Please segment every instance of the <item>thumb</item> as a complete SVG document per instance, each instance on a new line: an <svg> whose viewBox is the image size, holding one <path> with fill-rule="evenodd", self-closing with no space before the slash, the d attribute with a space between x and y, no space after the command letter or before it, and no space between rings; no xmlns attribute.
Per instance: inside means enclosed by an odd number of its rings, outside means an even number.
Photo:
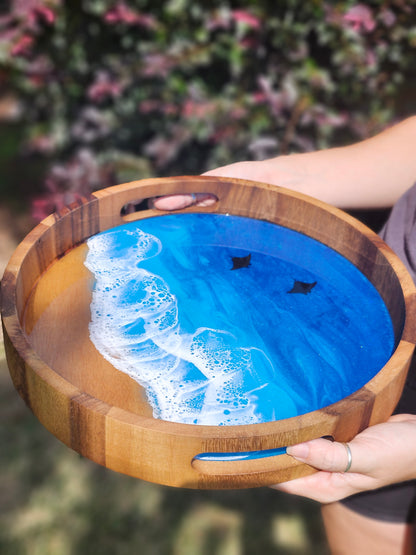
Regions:
<svg viewBox="0 0 416 555"><path fill-rule="evenodd" d="M287 454L302 462L321 470L333 472L337 472L354 471L354 465L351 446L344 443L337 442L333 442L323 438L320 438L303 443L287 447Z"/></svg>

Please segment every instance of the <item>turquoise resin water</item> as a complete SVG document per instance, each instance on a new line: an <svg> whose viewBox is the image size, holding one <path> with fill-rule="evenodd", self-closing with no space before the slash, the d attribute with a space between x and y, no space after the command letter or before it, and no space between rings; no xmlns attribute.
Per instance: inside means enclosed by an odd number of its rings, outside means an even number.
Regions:
<svg viewBox="0 0 416 555"><path fill-rule="evenodd" d="M128 374L145 388L155 417L170 421L195 424L222 425L250 424L287 418L315 410L342 399L367 383L388 360L395 344L389 314L376 289L351 263L331 249L306 236L270 223L234 216L206 214L173 214L133 222L89 238L86 264L96 279L91 306L90 337L99 352L119 370Z"/></svg>

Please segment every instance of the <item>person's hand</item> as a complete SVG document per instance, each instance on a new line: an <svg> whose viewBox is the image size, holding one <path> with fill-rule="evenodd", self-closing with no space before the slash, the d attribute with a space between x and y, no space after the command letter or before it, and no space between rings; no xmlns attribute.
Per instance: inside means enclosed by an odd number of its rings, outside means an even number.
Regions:
<svg viewBox="0 0 416 555"><path fill-rule="evenodd" d="M348 462L348 453L344 444L323 439L317 439L287 448L289 455L318 469L315 474L272 486L272 488L313 499L322 503L330 503L362 491L375 489L383 486L416 478L416 415L393 415L387 422L370 427L358 434L349 444L352 456L351 466L348 472L344 472Z"/></svg>
<svg viewBox="0 0 416 555"><path fill-rule="evenodd" d="M207 176L236 178L272 184L296 189L296 185L303 181L304 175L302 168L302 164L297 163L295 156L289 157L281 156L270 160L260 161L250 161L238 162L214 169L203 174ZM152 199L152 204L156 209L165 210L176 210L185 208L193 205L203 207L213 205L216 201L215 196L207 193L196 193L194 194L183 194L167 195Z"/></svg>
<svg viewBox="0 0 416 555"><path fill-rule="evenodd" d="M214 204L217 200L214 195L207 193L196 193L192 194L176 194L153 198L151 202L151 206L159 210L167 210L167 211L183 209L193 205L196 206L206 207Z"/></svg>

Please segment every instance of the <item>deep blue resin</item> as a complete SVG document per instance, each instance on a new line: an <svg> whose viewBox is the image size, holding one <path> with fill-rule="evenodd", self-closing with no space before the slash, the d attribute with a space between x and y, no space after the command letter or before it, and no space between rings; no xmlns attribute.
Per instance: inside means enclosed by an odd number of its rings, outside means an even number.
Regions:
<svg viewBox="0 0 416 555"><path fill-rule="evenodd" d="M330 248L300 233L271 223L235 216L207 214L170 214L129 223L90 238L86 264L97 277L92 306L91 338L100 352L120 370L126 372L144 386L155 417L178 422L215 425L248 424L283 419L316 410L346 397L366 384L387 362L394 347L394 335L389 314L377 290L354 265Z"/></svg>

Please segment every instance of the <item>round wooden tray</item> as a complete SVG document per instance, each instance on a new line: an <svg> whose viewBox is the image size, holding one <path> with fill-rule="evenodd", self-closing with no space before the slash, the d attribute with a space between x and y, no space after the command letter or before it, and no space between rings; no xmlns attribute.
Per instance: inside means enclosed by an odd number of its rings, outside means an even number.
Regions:
<svg viewBox="0 0 416 555"><path fill-rule="evenodd" d="M273 484L309 474L315 470L284 454L239 460L200 460L196 456L206 453L236 453L276 449L321 436L331 436L339 441L348 441L366 427L387 420L400 397L416 340L415 300L416 292L412 279L399 259L376 234L347 214L316 200L282 188L242 180L208 177L177 177L162 179L150 179L116 186L93 193L89 199L45 219L21 243L9 262L2 281L1 297L4 338L9 369L16 389L43 425L68 446L101 465L138 478L170 486L196 488L241 488ZM180 424L153 418L142 388L128 376L115 370L94 348L86 331L90 315L91 276L83 263L83 244L90 236L130 221L167 214L154 209L145 209L125 215L124 206L167 193L213 193L219 200L209 208L191 207L178 212L210 212L242 216L272 222L307 235L334 249L355 265L378 290L390 314L397 346L387 363L365 386L347 397L322 409L294 417L267 423L233 426L215 426ZM43 323L42 315L47 312L49 316Z"/></svg>

